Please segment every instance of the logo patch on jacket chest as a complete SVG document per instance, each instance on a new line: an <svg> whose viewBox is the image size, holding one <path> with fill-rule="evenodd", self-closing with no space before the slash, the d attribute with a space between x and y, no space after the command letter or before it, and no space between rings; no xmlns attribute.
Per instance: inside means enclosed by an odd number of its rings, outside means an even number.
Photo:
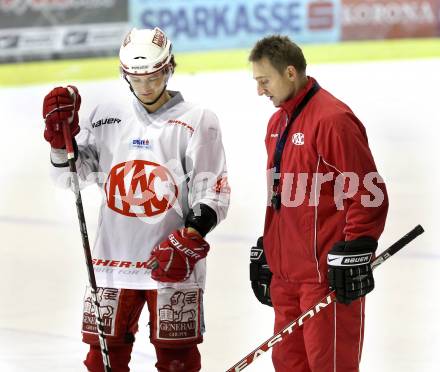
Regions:
<svg viewBox="0 0 440 372"><path fill-rule="evenodd" d="M292 137L292 143L295 145L304 145L304 134L300 132L296 132L298 133L294 133Z"/></svg>

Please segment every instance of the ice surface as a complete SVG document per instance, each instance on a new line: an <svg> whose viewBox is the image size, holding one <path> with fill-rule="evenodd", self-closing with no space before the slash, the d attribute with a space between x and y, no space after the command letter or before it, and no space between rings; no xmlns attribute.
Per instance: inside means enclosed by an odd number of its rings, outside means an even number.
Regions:
<svg viewBox="0 0 440 372"><path fill-rule="evenodd" d="M438 275L440 256L438 252L439 195L438 148L440 120L439 109L440 59L431 60L309 66L309 72L322 86L347 103L365 124L378 168L387 183L390 200L389 218L380 244L383 249L420 222L427 232L375 272L377 288L368 298L365 341L361 371L433 372L438 370L440 342ZM49 179L49 147L42 137L41 101L52 85L0 89L1 120L0 151L2 161L0 175L0 254L2 266L0 280L0 368L1 372L80 371L85 348L79 334L84 286L87 280L73 196L70 192L55 188ZM258 97L250 71L207 74L175 75L169 88L181 90L187 100L200 103L214 110L220 119L228 162L230 183L232 188L232 203L228 219L208 237L213 246L208 258L208 275L205 308L207 331L202 347L203 371L211 372L224 371L272 335L272 310L261 305L253 298L248 281L248 250L262 231L265 202L265 158L264 137L267 120L274 110L267 98ZM83 98L82 114L86 115L98 101L127 94L126 86L117 81L98 82L63 82L77 85ZM145 314L143 315L132 361L132 370L136 372L153 370L153 350L148 342ZM91 187L82 192L90 236L93 241L101 195L97 188ZM245 371L272 371L270 356L265 354Z"/></svg>

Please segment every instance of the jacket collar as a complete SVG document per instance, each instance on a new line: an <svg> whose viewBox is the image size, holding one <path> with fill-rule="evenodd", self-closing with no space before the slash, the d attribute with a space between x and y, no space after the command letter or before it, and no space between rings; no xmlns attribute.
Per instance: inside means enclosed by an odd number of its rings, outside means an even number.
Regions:
<svg viewBox="0 0 440 372"><path fill-rule="evenodd" d="M294 96L288 99L280 105L280 109L284 110L289 116L290 116L295 109L298 104L302 101L304 97L311 88L316 81L313 77L307 76L308 80L307 84Z"/></svg>

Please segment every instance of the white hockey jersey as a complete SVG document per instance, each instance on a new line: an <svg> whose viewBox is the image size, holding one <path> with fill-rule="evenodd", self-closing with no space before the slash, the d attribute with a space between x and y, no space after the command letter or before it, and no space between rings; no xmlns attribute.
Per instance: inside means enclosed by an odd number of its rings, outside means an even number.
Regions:
<svg viewBox="0 0 440 372"><path fill-rule="evenodd" d="M96 239L92 253L97 285L103 287L141 289L155 289L159 284L150 277L151 271L146 268L146 263L154 246L165 240L169 233L183 225L190 208L195 208L197 204L204 203L216 211L218 223L225 218L229 204L229 192L225 157L218 120L213 112L184 101L181 93L170 91L172 98L156 112L150 113L134 98L121 102L97 105L88 119L81 122L81 130L76 139L78 150L77 169L81 184L96 182L104 190ZM192 276L183 285L197 283L200 287L204 287L206 266L205 259L197 263ZM52 174L58 184L68 187L71 181L66 175L69 171L69 167L54 167ZM52 149L51 158L53 165L67 162L66 151Z"/></svg>

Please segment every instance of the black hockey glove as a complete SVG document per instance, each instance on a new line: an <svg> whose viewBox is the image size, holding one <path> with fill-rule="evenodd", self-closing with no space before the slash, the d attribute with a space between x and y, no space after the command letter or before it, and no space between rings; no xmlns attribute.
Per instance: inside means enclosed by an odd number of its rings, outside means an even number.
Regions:
<svg viewBox="0 0 440 372"><path fill-rule="evenodd" d="M251 248L250 257L251 262L250 265L250 278L253 291L255 295L260 302L265 305L272 306L272 303L270 295L270 286L272 274L267 263L264 251L263 244L263 237L260 237L257 242L257 246Z"/></svg>
<svg viewBox="0 0 440 372"><path fill-rule="evenodd" d="M377 241L368 237L362 237L355 240L342 242L337 242L330 251L327 258L328 270L328 278L330 289L335 290L336 292L337 301L341 303L348 304L352 301L364 296L374 289L374 280L372 270L370 265L373 255L377 248Z"/></svg>

